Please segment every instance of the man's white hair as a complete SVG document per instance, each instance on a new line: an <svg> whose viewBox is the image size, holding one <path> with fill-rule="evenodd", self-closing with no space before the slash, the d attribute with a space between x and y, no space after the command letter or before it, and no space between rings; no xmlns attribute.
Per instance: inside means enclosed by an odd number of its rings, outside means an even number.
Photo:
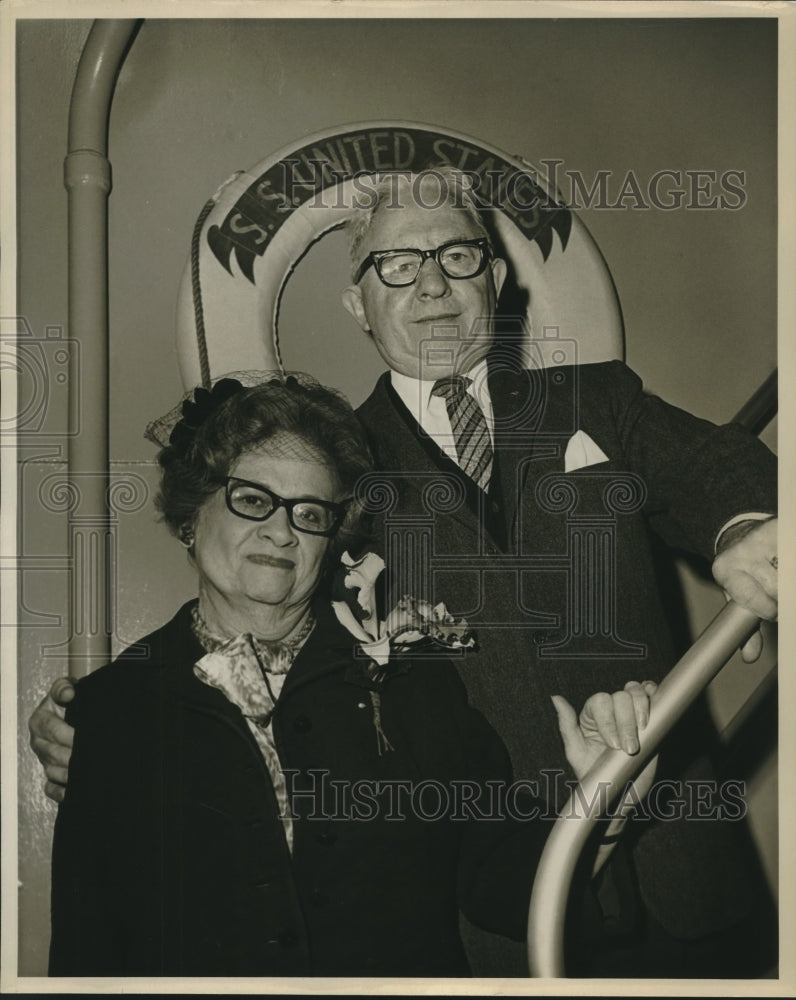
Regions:
<svg viewBox="0 0 796 1000"><path fill-rule="evenodd" d="M377 213L384 207L400 207L401 200L395 201L398 188L402 181L409 185L409 194L412 198L418 189L431 180L435 180L439 188L439 205L447 204L464 210L470 218L480 235L487 239L492 251L492 242L482 214L472 193L472 185L467 174L449 165L441 165L411 174L404 172L398 174L398 180L394 174L381 175L368 189L367 193L355 203L355 213L346 226L349 238L349 250L352 267L352 281L360 264L361 247ZM430 207L419 201L422 207Z"/></svg>

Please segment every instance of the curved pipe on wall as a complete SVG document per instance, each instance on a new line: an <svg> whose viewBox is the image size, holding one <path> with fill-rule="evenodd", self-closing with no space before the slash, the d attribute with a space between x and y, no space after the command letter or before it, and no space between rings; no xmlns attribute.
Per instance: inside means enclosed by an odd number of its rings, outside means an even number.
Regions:
<svg viewBox="0 0 796 1000"><path fill-rule="evenodd" d="M91 662L106 662L110 657L111 613L110 576L110 521L107 498L109 470L108 433L108 288L107 201L111 186L111 172L107 154L108 124L112 97L118 74L140 20L97 20L93 24L79 63L70 104L68 151L64 165L64 180L68 195L68 233L69 335L76 343L76 349L70 352L69 386L70 425L78 430L69 443L69 481L72 501L69 516L69 550L71 558L69 668L73 676L87 672Z"/></svg>

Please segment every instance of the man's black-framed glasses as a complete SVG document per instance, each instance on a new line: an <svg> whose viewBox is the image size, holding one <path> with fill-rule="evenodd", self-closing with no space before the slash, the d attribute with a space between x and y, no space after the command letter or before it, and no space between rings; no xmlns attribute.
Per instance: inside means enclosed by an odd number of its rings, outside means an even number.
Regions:
<svg viewBox="0 0 796 1000"><path fill-rule="evenodd" d="M301 532L330 537L336 533L345 517L350 499L340 502L334 502L313 498L285 499L260 484L234 477L227 477L224 481L226 504L230 512L244 519L261 522L271 517L279 507L284 507L292 527Z"/></svg>
<svg viewBox="0 0 796 1000"><path fill-rule="evenodd" d="M370 252L356 272L354 283L358 283L370 267L374 267L380 280L389 287L399 287L414 284L425 261L430 258L434 260L446 276L452 279L464 279L476 277L483 272L491 256L488 239L484 238L468 240L451 240L431 250L409 248L375 251Z"/></svg>

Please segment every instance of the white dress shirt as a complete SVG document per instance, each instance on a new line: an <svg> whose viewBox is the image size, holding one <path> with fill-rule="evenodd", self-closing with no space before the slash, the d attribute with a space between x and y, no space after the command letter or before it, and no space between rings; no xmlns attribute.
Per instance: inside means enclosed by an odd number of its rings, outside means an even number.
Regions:
<svg viewBox="0 0 796 1000"><path fill-rule="evenodd" d="M391 370L391 383L396 392L422 430L435 441L446 455L459 465L454 438L444 397L431 395L435 381L415 379ZM476 401L484 414L491 441L494 446L493 417L492 404L487 385L487 361L482 359L465 376L473 380L466 390Z"/></svg>

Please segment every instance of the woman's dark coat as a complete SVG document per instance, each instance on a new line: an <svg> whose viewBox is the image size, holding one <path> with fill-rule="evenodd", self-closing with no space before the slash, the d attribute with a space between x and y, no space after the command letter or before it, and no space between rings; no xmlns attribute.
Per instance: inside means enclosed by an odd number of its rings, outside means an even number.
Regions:
<svg viewBox="0 0 796 1000"><path fill-rule="evenodd" d="M393 660L393 674L379 687L382 730L394 749L379 754L366 660L353 656L354 641L324 606L315 629L290 670L273 717L274 736L293 796L295 842L291 859L284 837L275 795L263 758L238 708L193 675L192 666L204 653L190 630L190 605L184 606L170 623L128 649L113 663L80 682L67 716L76 728L68 789L56 823L53 865L51 975L287 975L452 976L469 974L458 932L458 904L474 923L522 939L533 872L550 822L475 821L471 816L489 811L484 782L510 783L510 765L502 743L481 715L470 707L454 666L440 657ZM460 813L470 819L423 819L442 811L453 780L476 780L460 797ZM387 782L379 799L373 781Z"/></svg>

